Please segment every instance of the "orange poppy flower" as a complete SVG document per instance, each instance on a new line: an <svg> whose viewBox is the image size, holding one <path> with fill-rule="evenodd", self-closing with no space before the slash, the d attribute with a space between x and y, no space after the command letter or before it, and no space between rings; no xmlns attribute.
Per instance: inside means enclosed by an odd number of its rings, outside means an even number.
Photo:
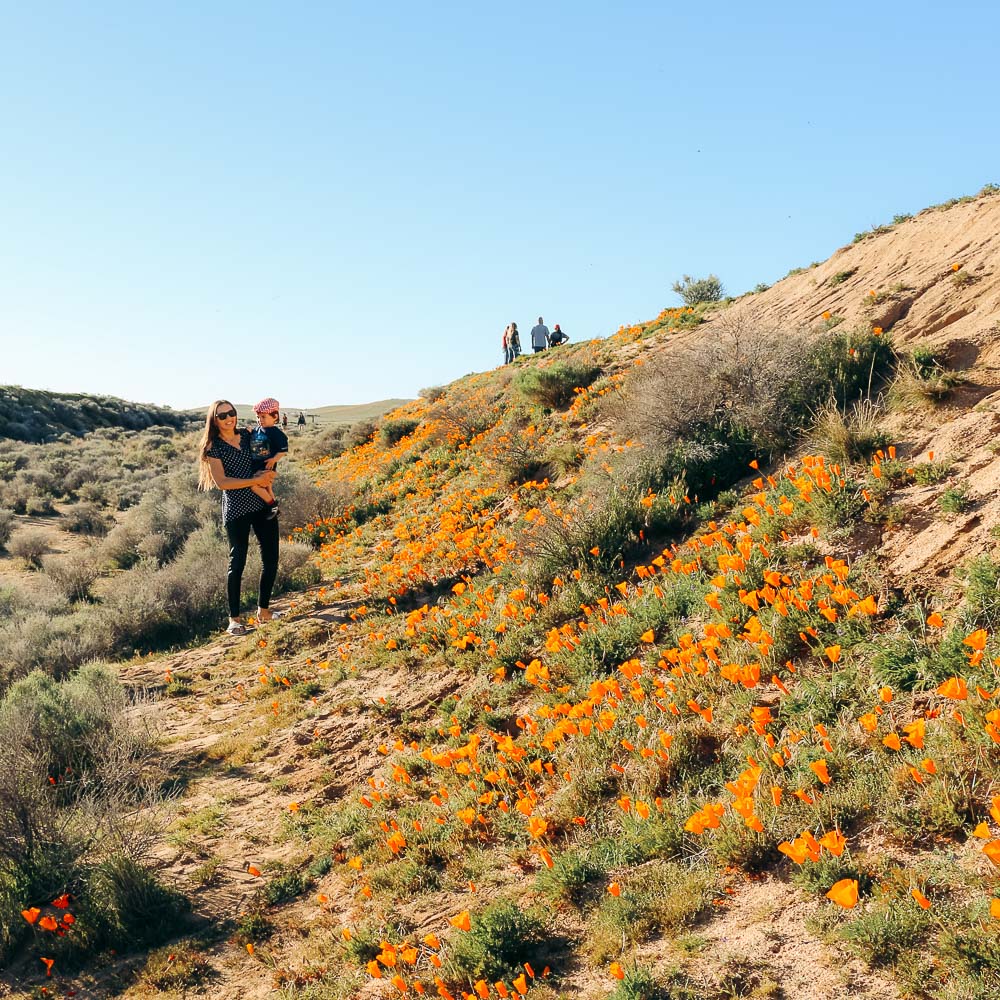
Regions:
<svg viewBox="0 0 1000 1000"><path fill-rule="evenodd" d="M858 880L845 878L835 883L827 893L826 897L841 907L848 909L852 908L857 904L859 896Z"/></svg>

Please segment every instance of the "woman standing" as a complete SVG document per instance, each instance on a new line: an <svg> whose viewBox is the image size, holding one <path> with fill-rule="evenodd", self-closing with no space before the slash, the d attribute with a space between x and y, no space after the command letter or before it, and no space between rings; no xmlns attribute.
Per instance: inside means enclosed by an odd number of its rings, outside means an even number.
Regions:
<svg viewBox="0 0 1000 1000"><path fill-rule="evenodd" d="M519 334L516 323L512 322L509 327L508 340L508 345L512 361L521 355L521 347Z"/></svg>
<svg viewBox="0 0 1000 1000"><path fill-rule="evenodd" d="M243 635L247 630L240 616L241 582L246 560L251 528L257 537L261 552L262 568L258 591L258 621L268 621L274 616L268 607L277 572L279 545L278 518L269 518L269 506L249 488L251 484L270 486L275 476L274 471L251 472L250 431L237 426L237 410L228 400L218 400L208 408L205 429L199 445L199 489L206 490L216 487L223 491L222 502L223 523L230 546L227 586L229 613L228 634Z"/></svg>

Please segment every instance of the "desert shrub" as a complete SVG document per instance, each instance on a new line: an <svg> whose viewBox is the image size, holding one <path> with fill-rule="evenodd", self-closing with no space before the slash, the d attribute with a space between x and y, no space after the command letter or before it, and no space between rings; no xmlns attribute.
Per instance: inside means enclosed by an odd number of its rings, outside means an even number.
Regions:
<svg viewBox="0 0 1000 1000"><path fill-rule="evenodd" d="M433 386L420 389L418 395L429 403L433 403L442 398L446 394L446 389L441 386Z"/></svg>
<svg viewBox="0 0 1000 1000"><path fill-rule="evenodd" d="M564 409L574 400L577 389L586 388L601 374L600 366L570 362L557 362L543 367L532 367L519 372L514 384L522 396L530 402L545 407L556 410Z"/></svg>
<svg viewBox="0 0 1000 1000"><path fill-rule="evenodd" d="M801 417L790 410L788 388L807 375L806 352L801 341L758 330L747 314L728 316L714 336L652 360L633 372L621 395L609 397L608 408L621 436L640 442L649 462L657 462L670 476L684 473L689 492L710 496L743 476L748 462L761 450L782 448Z"/></svg>
<svg viewBox="0 0 1000 1000"><path fill-rule="evenodd" d="M685 508L671 501L670 496L682 497L686 491L683 483L678 481L662 482L663 470L639 458L611 476L595 476L583 485L581 495L563 517L553 516L546 519L544 525L527 527L521 543L528 558L525 571L531 580L539 584L570 568L588 568L602 574L608 572L643 542L640 533L646 537L667 537L678 531L686 518ZM642 504L650 489L664 488L649 508Z"/></svg>
<svg viewBox="0 0 1000 1000"><path fill-rule="evenodd" d="M112 491L109 482L102 478L85 482L77 489L77 494L80 501L100 507L108 506L111 501ZM112 476L106 476L107 480L111 480Z"/></svg>
<svg viewBox="0 0 1000 1000"><path fill-rule="evenodd" d="M377 429L375 421L369 419L358 421L351 425L344 439L346 445L349 449L358 447L369 441L376 432Z"/></svg>
<svg viewBox="0 0 1000 1000"><path fill-rule="evenodd" d="M68 531L80 534L99 536L103 536L107 534L113 522L106 514L93 504L88 502L82 502L75 505L65 512L63 519L63 527Z"/></svg>
<svg viewBox="0 0 1000 1000"><path fill-rule="evenodd" d="M31 516L50 516L55 513L50 496L33 495L28 497L25 506L25 513Z"/></svg>
<svg viewBox="0 0 1000 1000"><path fill-rule="evenodd" d="M815 448L831 460L845 465L870 458L876 451L887 446L889 442L889 434L879 426L884 410L879 403L868 399L856 402L845 414L834 402L827 403L817 414L812 436Z"/></svg>
<svg viewBox="0 0 1000 1000"><path fill-rule="evenodd" d="M7 547L10 554L15 557L22 559L29 568L38 569L42 568L42 558L49 550L47 533L39 529L23 528L16 533L9 542Z"/></svg>
<svg viewBox="0 0 1000 1000"><path fill-rule="evenodd" d="M68 681L58 682L37 671L11 687L0 704L0 962L9 958L28 928L17 914L26 901L44 901L74 885L81 928L88 928L80 946L118 945L164 932L166 910L177 913L182 905L174 895L159 888L145 867L158 833L161 776L151 735L130 718L125 693L110 668L91 664Z"/></svg>
<svg viewBox="0 0 1000 1000"><path fill-rule="evenodd" d="M545 923L537 913L523 910L513 901L500 901L489 906L472 917L471 930L457 939L453 946L453 961L456 967L472 981L483 978L490 982L517 975L525 961L531 961L543 941Z"/></svg>
<svg viewBox="0 0 1000 1000"><path fill-rule="evenodd" d="M679 295L686 306L693 306L705 302L719 302L723 297L724 291L721 281L716 275L712 274L705 278L695 279L685 274L680 281L675 281L672 287L672 291Z"/></svg>
<svg viewBox="0 0 1000 1000"><path fill-rule="evenodd" d="M391 446L413 433L420 424L420 420L415 418L399 418L394 420L386 420L380 425L379 432L382 443L387 446Z"/></svg>
<svg viewBox="0 0 1000 1000"><path fill-rule="evenodd" d="M141 536L137 527L128 523L122 523L114 526L107 535L100 551L111 568L126 569L135 564L141 558L138 549Z"/></svg>
<svg viewBox="0 0 1000 1000"><path fill-rule="evenodd" d="M340 491L317 486L311 477L299 466L290 465L286 467L280 467L274 487L280 508L282 534L316 520L334 516L343 516L352 498L349 490Z"/></svg>
<svg viewBox="0 0 1000 1000"><path fill-rule="evenodd" d="M489 435L489 448L508 485L513 485L545 479L550 470L540 442L532 427L528 429L530 421L525 410L517 410Z"/></svg>
<svg viewBox="0 0 1000 1000"><path fill-rule="evenodd" d="M4 508L0 508L0 550L5 549L12 535L15 525L15 520L13 512Z"/></svg>
<svg viewBox="0 0 1000 1000"><path fill-rule="evenodd" d="M832 398L842 405L865 395L872 380L891 360L891 352L881 338L868 335L824 334L811 341L758 327L750 310L727 313L717 323L713 336L635 370L621 398L612 398L610 409L623 437L633 438L677 473L683 469L689 493L709 497L744 477L748 461L760 455L781 453L798 440L812 423L817 399Z"/></svg>
<svg viewBox="0 0 1000 1000"><path fill-rule="evenodd" d="M317 462L325 458L336 457L343 453L347 446L346 439L350 425L343 424L322 428L318 433L314 433L296 440L294 446L294 457L308 463Z"/></svg>
<svg viewBox="0 0 1000 1000"><path fill-rule="evenodd" d="M101 573L95 557L94 550L88 549L60 556L44 556L43 567L45 573L70 601L81 601L89 598L91 586Z"/></svg>

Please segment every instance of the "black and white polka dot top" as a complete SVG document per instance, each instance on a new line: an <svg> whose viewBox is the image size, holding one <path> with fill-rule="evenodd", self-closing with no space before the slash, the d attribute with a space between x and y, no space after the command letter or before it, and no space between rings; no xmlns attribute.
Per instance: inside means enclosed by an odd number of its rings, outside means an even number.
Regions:
<svg viewBox="0 0 1000 1000"><path fill-rule="evenodd" d="M220 460L227 477L238 479L248 479L253 477L251 462L250 433L246 428L240 428L238 432L240 439L240 448L233 447L221 439L217 439L205 453L207 458L216 458ZM222 490L222 514L223 524L227 524L243 516L256 513L268 505L248 488Z"/></svg>

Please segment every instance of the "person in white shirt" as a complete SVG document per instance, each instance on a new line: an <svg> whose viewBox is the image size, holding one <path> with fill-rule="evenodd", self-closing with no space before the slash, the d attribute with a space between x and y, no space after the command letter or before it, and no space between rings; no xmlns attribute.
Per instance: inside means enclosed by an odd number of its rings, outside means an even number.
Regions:
<svg viewBox="0 0 1000 1000"><path fill-rule="evenodd" d="M535 353L545 350L548 346L549 340L549 329L544 324L543 319L540 315L538 319L538 324L531 330L531 344Z"/></svg>

